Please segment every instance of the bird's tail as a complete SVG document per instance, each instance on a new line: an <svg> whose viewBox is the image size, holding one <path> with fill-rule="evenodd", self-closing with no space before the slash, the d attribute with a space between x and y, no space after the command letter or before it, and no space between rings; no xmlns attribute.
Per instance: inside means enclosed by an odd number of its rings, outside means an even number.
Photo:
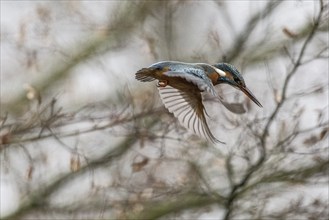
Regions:
<svg viewBox="0 0 329 220"><path fill-rule="evenodd" d="M149 82L155 80L154 75L154 70L153 70L149 68L142 68L141 70L137 71L136 75L135 73L135 78L140 81L145 82Z"/></svg>

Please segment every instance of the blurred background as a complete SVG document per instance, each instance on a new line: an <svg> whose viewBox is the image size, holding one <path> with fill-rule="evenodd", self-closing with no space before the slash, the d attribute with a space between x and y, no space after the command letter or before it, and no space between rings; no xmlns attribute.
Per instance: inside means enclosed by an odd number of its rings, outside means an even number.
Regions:
<svg viewBox="0 0 329 220"><path fill-rule="evenodd" d="M250 0L222 1L1 1L1 79L0 136L1 176L0 181L1 219L168 219L326 219L329 213L328 88L329 7L327 0L255 1ZM214 145L186 131L162 105L154 82L142 83L135 80L135 72L142 68L163 60L210 63L227 62L236 66L242 73L247 85L265 107L259 109L240 92L224 85L217 86L217 91L229 101L242 103L248 111L238 116L228 111L219 103L208 100L205 105L210 116L208 121L215 136L226 143Z"/></svg>

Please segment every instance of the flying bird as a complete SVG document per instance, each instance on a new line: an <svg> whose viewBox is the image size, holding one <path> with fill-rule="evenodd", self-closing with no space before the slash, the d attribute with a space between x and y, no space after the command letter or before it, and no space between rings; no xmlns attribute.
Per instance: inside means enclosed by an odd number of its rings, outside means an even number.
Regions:
<svg viewBox="0 0 329 220"><path fill-rule="evenodd" d="M149 82L154 80L158 80L157 87L164 106L174 115L183 126L198 135L214 143L223 143L214 136L208 126L205 115L207 114L203 103L203 101L201 93L205 92L209 93L216 98L228 109L236 113L241 113L240 111L233 108L221 98L215 90L214 86L225 83L230 85L246 94L252 101L260 107L263 107L260 103L247 87L242 76L239 72L233 65L226 63L220 63L212 65L204 63L187 63L172 61L164 61L153 64L147 68L143 68L134 75L136 79L143 82Z"/></svg>

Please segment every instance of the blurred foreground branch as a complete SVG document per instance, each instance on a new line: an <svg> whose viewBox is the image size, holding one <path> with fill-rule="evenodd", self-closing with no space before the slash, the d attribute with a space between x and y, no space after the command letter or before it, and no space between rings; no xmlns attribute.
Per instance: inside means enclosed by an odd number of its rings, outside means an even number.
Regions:
<svg viewBox="0 0 329 220"><path fill-rule="evenodd" d="M156 4L147 4L146 0L140 2L127 2L122 6L124 10L120 13L118 17L112 21L108 26L106 32L103 32L102 35L91 36L91 39L86 40L85 44L74 45L74 49L77 49L75 53L71 55L69 59L64 62L59 63L53 62L55 63L49 73L43 75L46 76L39 79L31 84L37 91L41 95L53 85L57 82L66 78L72 69L81 63L96 56L109 51L114 48L119 44L127 40L130 35L139 25L137 22L142 22L147 14L146 11L153 7L156 7ZM6 111L12 113L20 113L27 104L29 100L25 97L27 93L23 92L9 103L1 106L1 112Z"/></svg>
<svg viewBox="0 0 329 220"><path fill-rule="evenodd" d="M139 139L138 134L130 134L127 138L106 153L103 154L100 158L90 161L75 172L71 173L67 173L59 176L44 186L39 188L38 190L30 194L25 201L20 204L22 204L18 210L5 218L6 219L16 219L21 217L34 210L45 206L47 201L51 195L76 178L85 174L90 171L98 168L104 166L108 166L116 160L123 156ZM152 120L146 125L146 129L151 129L159 121L155 120Z"/></svg>

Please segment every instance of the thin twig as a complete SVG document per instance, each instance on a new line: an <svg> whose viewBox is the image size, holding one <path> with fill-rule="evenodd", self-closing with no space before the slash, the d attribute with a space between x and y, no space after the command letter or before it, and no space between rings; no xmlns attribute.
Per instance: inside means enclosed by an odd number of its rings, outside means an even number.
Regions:
<svg viewBox="0 0 329 220"><path fill-rule="evenodd" d="M246 185L252 176L262 165L266 159L266 143L268 135L269 129L274 121L284 103L285 103L287 96L287 91L289 83L291 79L295 74L297 70L301 65L301 61L303 57L307 47L310 43L315 34L320 22L322 16L323 10L323 3L324 2L320 1L320 10L313 27L310 32L305 41L296 60L295 64L289 72L284 82L282 90L282 97L281 101L277 103L276 107L270 116L265 126L262 134L260 138L261 145L260 150L260 156L256 163L249 168L245 175L240 182L234 185L229 196L228 197L228 201L226 206L227 208L226 213L224 219L229 220L233 210L232 207L235 200L239 194L239 190Z"/></svg>

